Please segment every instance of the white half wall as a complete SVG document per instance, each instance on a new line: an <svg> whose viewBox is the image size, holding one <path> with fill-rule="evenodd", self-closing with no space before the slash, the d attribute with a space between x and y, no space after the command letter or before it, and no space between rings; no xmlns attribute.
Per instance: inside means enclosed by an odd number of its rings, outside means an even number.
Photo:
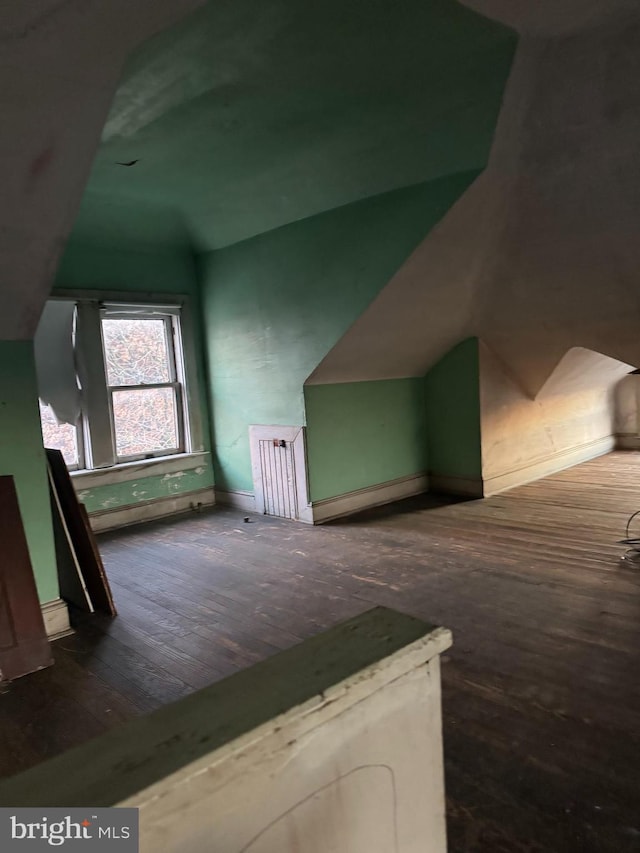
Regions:
<svg viewBox="0 0 640 853"><path fill-rule="evenodd" d="M377 608L150 715L133 721L16 777L0 780L0 802L6 806L119 806L140 808L140 853L198 853L205 850L227 853L322 853L339 850L354 853L446 853L445 809L439 655L451 645L450 632L383 608Z"/></svg>

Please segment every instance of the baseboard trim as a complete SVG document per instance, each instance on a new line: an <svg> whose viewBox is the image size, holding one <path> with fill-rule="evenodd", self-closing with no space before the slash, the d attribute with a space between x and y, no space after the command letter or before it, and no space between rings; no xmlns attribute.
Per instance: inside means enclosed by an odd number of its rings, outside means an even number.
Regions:
<svg viewBox="0 0 640 853"><path fill-rule="evenodd" d="M429 487L429 477L423 473L400 478L312 503L311 507L313 524L321 524L336 518L347 516L368 509L420 494L427 491Z"/></svg>
<svg viewBox="0 0 640 853"><path fill-rule="evenodd" d="M617 434L615 437L615 445L616 449L625 450L640 450L640 435L634 434Z"/></svg>
<svg viewBox="0 0 640 853"><path fill-rule="evenodd" d="M606 454L615 449L616 445L616 436L611 435L552 455L528 465L490 477L484 479L484 497L490 496L514 487L528 483Z"/></svg>
<svg viewBox="0 0 640 853"><path fill-rule="evenodd" d="M430 492L473 498L480 498L484 497L484 491L483 482L481 477L473 478L467 478L429 473Z"/></svg>
<svg viewBox="0 0 640 853"><path fill-rule="evenodd" d="M215 488L215 497L216 503L236 509L248 512L256 512L256 501L254 493L250 491L234 490L227 490Z"/></svg>
<svg viewBox="0 0 640 853"><path fill-rule="evenodd" d="M41 609L47 635L50 641L53 641L72 634L73 630L70 625L68 608L66 602L60 598L42 604Z"/></svg>
<svg viewBox="0 0 640 853"><path fill-rule="evenodd" d="M215 495L213 486L179 495L168 496L125 506L94 512L89 515L91 526L94 532L102 532L114 529L168 517L204 507L209 507L215 505Z"/></svg>

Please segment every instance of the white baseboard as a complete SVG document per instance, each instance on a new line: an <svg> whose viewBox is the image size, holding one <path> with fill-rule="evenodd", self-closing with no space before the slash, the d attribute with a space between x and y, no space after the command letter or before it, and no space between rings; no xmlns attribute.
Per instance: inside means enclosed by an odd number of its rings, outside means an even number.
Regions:
<svg viewBox="0 0 640 853"><path fill-rule="evenodd" d="M215 495L212 487L179 495L163 497L126 506L94 512L89 516L92 529L96 532L101 532L152 520L163 518L202 507L207 507L215 505Z"/></svg>
<svg viewBox="0 0 640 853"><path fill-rule="evenodd" d="M429 486L429 480L427 475L423 473L408 476L312 503L312 515L314 524L320 524L330 520L348 515L426 492Z"/></svg>
<svg viewBox="0 0 640 853"><path fill-rule="evenodd" d="M61 599L55 599L41 605L42 614L48 639L52 641L73 633L73 630L70 625L68 609L67 604Z"/></svg>
<svg viewBox="0 0 640 853"><path fill-rule="evenodd" d="M256 498L253 492L238 490L224 490L215 488L216 504L228 506L240 511L258 513L257 503ZM305 503L298 511L299 517L295 520L305 523L314 524L311 506Z"/></svg>
<svg viewBox="0 0 640 853"><path fill-rule="evenodd" d="M484 479L484 496L489 496L552 474L610 452L616 448L616 436L610 435L574 448L559 452L516 469L488 477Z"/></svg>
<svg viewBox="0 0 640 853"><path fill-rule="evenodd" d="M617 449L626 450L640 450L640 435L634 434L617 434L615 437L616 440L615 445Z"/></svg>
<svg viewBox="0 0 640 853"><path fill-rule="evenodd" d="M473 498L482 498L484 495L483 482L481 477L475 478L466 478L429 473L429 479L430 491L448 495L461 496Z"/></svg>
<svg viewBox="0 0 640 853"><path fill-rule="evenodd" d="M240 510L248 512L256 512L256 502L254 493L250 491L234 490L226 490L215 488L215 497L216 503L234 508Z"/></svg>

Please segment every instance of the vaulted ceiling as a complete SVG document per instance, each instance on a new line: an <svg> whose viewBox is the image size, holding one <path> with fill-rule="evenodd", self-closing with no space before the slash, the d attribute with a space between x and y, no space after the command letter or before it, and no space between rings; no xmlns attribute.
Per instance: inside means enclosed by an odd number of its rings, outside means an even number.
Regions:
<svg viewBox="0 0 640 853"><path fill-rule="evenodd" d="M188 244L201 251L221 247L283 225L372 195L485 165L516 40L512 31L449 0L351 0L324 0L301 4L295 0L216 0L139 49L128 65L112 107L74 232L76 239Z"/></svg>

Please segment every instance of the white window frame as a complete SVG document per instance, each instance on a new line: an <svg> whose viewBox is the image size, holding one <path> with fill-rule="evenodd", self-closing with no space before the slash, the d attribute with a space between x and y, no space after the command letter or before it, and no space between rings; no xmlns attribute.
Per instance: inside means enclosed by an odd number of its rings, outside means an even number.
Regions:
<svg viewBox="0 0 640 853"><path fill-rule="evenodd" d="M162 295L143 293L134 295L115 292L71 291L58 291L50 298L76 302L79 334L76 341L82 390L81 416L78 427L78 446L79 466L70 466L76 475L86 471L97 471L129 466L133 463L156 464L167 458L204 453L202 422L197 381L197 363L193 333L193 324L188 298L183 295ZM108 385L102 333L102 317L117 319L164 319L167 331L171 365L171 383L121 386L126 390L169 386L176 389L178 432L178 448L117 457L111 395L118 387Z"/></svg>
<svg viewBox="0 0 640 853"><path fill-rule="evenodd" d="M160 320L164 323L165 344L168 357L169 381L163 382L115 386L108 383L110 417L113 436L116 464L185 453L186 447L186 435L188 431L188 412L185 405L184 392L185 379L181 361L176 351L180 341L180 323L179 312L165 308L158 308L154 311L136 310L126 310L120 306L106 305L100 311L101 327L102 332L102 320L117 319ZM148 390L152 388L171 388L175 394L177 446L143 453L121 455L117 454L116 431L113 402L113 394L122 391ZM105 354L103 337L102 344L103 358Z"/></svg>

